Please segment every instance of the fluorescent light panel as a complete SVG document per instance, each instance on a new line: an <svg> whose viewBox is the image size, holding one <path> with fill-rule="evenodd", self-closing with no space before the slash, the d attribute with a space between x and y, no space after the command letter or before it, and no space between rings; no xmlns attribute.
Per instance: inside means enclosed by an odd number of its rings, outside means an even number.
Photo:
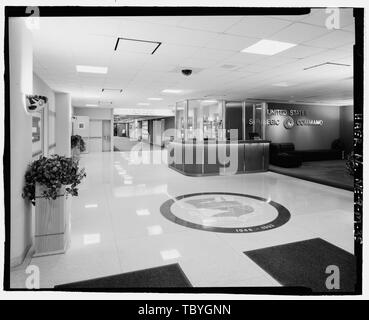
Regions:
<svg viewBox="0 0 369 320"><path fill-rule="evenodd" d="M148 98L148 100L155 101L160 101L164 99L160 98Z"/></svg>
<svg viewBox="0 0 369 320"><path fill-rule="evenodd" d="M95 66L77 65L76 64L76 68L77 72L92 73L102 74L106 74L108 72L108 68L107 67Z"/></svg>
<svg viewBox="0 0 369 320"><path fill-rule="evenodd" d="M141 103L137 103L137 105L143 106L147 106L151 104L144 102L139 102Z"/></svg>
<svg viewBox="0 0 369 320"><path fill-rule="evenodd" d="M209 104L212 103L216 103L219 101L215 100L202 100L201 103Z"/></svg>
<svg viewBox="0 0 369 320"><path fill-rule="evenodd" d="M183 90L175 89L165 89L161 91L164 93L181 93L182 91Z"/></svg>
<svg viewBox="0 0 369 320"><path fill-rule="evenodd" d="M97 208L98 206L98 204L87 204L86 203L85 208Z"/></svg>
<svg viewBox="0 0 369 320"><path fill-rule="evenodd" d="M241 52L248 53L267 55L273 55L279 53L295 46L296 46L296 44L264 39L242 50Z"/></svg>
<svg viewBox="0 0 369 320"><path fill-rule="evenodd" d="M286 82L282 82L278 83L272 84L272 86L283 87L287 87L290 85Z"/></svg>
<svg viewBox="0 0 369 320"><path fill-rule="evenodd" d="M136 214L139 216L146 216L151 214L149 210L147 209L138 209L137 211L136 209Z"/></svg>
<svg viewBox="0 0 369 320"><path fill-rule="evenodd" d="M89 107L96 107L99 105L95 104L87 104L84 106Z"/></svg>

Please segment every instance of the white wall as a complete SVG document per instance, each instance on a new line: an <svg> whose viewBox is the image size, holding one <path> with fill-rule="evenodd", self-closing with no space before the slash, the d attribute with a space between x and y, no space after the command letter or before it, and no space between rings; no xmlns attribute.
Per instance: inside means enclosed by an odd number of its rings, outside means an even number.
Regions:
<svg viewBox="0 0 369 320"><path fill-rule="evenodd" d="M23 18L9 18L9 58L10 90L10 147L11 183L10 187L11 197L10 205L11 205L10 220L11 228L10 232L11 266L22 263L24 257L32 243L32 222L31 205L29 201L25 200L21 196L24 184L24 175L28 166L32 159L32 130L31 115L27 114L25 108L25 99L24 94L33 94L33 60L32 37L31 32L27 29Z"/></svg>
<svg viewBox="0 0 369 320"><path fill-rule="evenodd" d="M113 109L109 108L103 108L95 107L97 108L83 107L73 107L73 114L77 116L88 116L91 118L89 119L109 120L112 118L113 113Z"/></svg>

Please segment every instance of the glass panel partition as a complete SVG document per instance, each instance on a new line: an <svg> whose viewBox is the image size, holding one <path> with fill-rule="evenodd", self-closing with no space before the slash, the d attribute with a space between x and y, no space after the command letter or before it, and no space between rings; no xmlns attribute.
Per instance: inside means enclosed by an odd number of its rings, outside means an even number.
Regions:
<svg viewBox="0 0 369 320"><path fill-rule="evenodd" d="M188 104L187 125L187 135L186 139L192 139L203 140L203 129L202 131L203 115L201 101L199 100L188 100Z"/></svg>
<svg viewBox="0 0 369 320"><path fill-rule="evenodd" d="M223 106L224 102L216 100L206 100L195 99L191 100L188 100L176 103L175 119L176 139L196 139L201 141L204 139L216 139L220 140L224 138L224 132L223 134L224 125Z"/></svg>
<svg viewBox="0 0 369 320"><path fill-rule="evenodd" d="M257 103L238 101L205 100L193 99L176 103L175 117L176 139L180 139L215 140L227 140L231 139L230 134L230 129L238 129L238 134L231 140L255 139L259 138L264 139L265 133L266 103Z"/></svg>
<svg viewBox="0 0 369 320"><path fill-rule="evenodd" d="M242 118L243 114L243 103L239 101L227 101L225 105L226 123L226 140L242 140L243 138L244 126L243 128L244 122Z"/></svg>
<svg viewBox="0 0 369 320"><path fill-rule="evenodd" d="M203 131L204 139L214 139L218 140L223 138L223 107L222 109L223 104L221 101L211 100L203 100L201 101L203 116Z"/></svg>
<svg viewBox="0 0 369 320"><path fill-rule="evenodd" d="M254 104L250 103L246 103L245 106L245 139L250 139L254 131Z"/></svg>
<svg viewBox="0 0 369 320"><path fill-rule="evenodd" d="M186 127L185 120L187 101L184 101L176 103L175 119L176 139L184 139L185 137L185 133Z"/></svg>

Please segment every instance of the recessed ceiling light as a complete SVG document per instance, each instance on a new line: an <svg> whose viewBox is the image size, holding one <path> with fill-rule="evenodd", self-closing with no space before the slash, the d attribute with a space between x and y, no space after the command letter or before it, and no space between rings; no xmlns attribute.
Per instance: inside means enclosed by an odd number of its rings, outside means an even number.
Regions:
<svg viewBox="0 0 369 320"><path fill-rule="evenodd" d="M178 93L181 93L182 91L183 90L173 89L165 89L161 91L164 93L176 93L174 94Z"/></svg>
<svg viewBox="0 0 369 320"><path fill-rule="evenodd" d="M156 101L160 101L164 99L160 98L148 98L148 100Z"/></svg>
<svg viewBox="0 0 369 320"><path fill-rule="evenodd" d="M151 104L144 102L140 102L142 103L137 103L137 105L146 106L150 105Z"/></svg>
<svg viewBox="0 0 369 320"><path fill-rule="evenodd" d="M216 103L219 101L215 100L201 100L201 103Z"/></svg>
<svg viewBox="0 0 369 320"><path fill-rule="evenodd" d="M97 208L98 206L98 204L87 204L86 203L85 208Z"/></svg>
<svg viewBox="0 0 369 320"><path fill-rule="evenodd" d="M108 68L107 67L93 66L80 65L76 65L76 68L77 72L92 73L105 74L108 72Z"/></svg>
<svg viewBox="0 0 369 320"><path fill-rule="evenodd" d="M91 107L96 107L99 105L95 104L87 104L84 106Z"/></svg>
<svg viewBox="0 0 369 320"><path fill-rule="evenodd" d="M267 55L273 55L279 53L288 49L292 47L296 46L296 44L284 42L263 39L252 45L240 51L248 54L249 53Z"/></svg>

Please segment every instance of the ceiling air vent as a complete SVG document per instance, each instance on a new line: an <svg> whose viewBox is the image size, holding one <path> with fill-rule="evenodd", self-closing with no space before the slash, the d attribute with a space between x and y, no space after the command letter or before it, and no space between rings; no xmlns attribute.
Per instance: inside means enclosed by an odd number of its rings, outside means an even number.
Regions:
<svg viewBox="0 0 369 320"><path fill-rule="evenodd" d="M110 101L100 100L99 102L98 100L98 105L102 106L101 105L111 106L113 103L114 102Z"/></svg>
<svg viewBox="0 0 369 320"><path fill-rule="evenodd" d="M111 92L114 93L122 93L123 91L123 89L119 89L107 88L102 88L102 92L105 93Z"/></svg>
<svg viewBox="0 0 369 320"><path fill-rule="evenodd" d="M123 50L125 52L129 52L145 54L154 54L158 48L159 48L162 43L158 41L152 41L137 39L126 38L118 37L116 43L114 50L115 51L119 50Z"/></svg>
<svg viewBox="0 0 369 320"><path fill-rule="evenodd" d="M319 64L304 68L304 70L308 70L321 67L332 66L348 67L352 66L351 65L339 63L330 62L327 62Z"/></svg>

